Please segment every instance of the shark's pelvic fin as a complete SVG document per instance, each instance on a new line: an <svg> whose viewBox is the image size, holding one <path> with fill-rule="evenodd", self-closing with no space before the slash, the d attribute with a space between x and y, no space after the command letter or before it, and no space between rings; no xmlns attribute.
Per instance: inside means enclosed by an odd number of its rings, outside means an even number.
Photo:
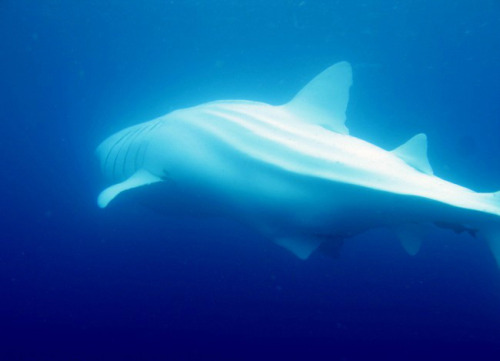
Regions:
<svg viewBox="0 0 500 361"><path fill-rule="evenodd" d="M320 239L313 238L308 239L298 238L281 238L275 239L275 243L285 248L294 254L298 257L303 260L307 259L320 245L323 241Z"/></svg>
<svg viewBox="0 0 500 361"><path fill-rule="evenodd" d="M427 138L425 134L421 133L416 135L409 140L405 143L394 150L392 152L401 159L405 161L409 165L424 173L431 175L433 174L432 168L428 160L427 153Z"/></svg>
<svg viewBox="0 0 500 361"><path fill-rule="evenodd" d="M396 228L396 232L400 240L403 247L408 254L412 256L416 255L419 251L421 247L422 243L422 232L417 225L409 224L405 225L402 225Z"/></svg>
<svg viewBox="0 0 500 361"><path fill-rule="evenodd" d="M349 97L349 89L352 83L352 71L349 62L340 62L328 68L318 75L307 84L285 107L303 119L313 124L320 125L330 130L343 134L348 134L348 130L345 124L346 115L345 115Z"/></svg>
<svg viewBox="0 0 500 361"><path fill-rule="evenodd" d="M104 208L117 196L122 192L127 190L146 185L162 181L164 180L150 173L145 170L139 170L126 180L120 183L114 185L107 188L99 194L97 202L100 208Z"/></svg>

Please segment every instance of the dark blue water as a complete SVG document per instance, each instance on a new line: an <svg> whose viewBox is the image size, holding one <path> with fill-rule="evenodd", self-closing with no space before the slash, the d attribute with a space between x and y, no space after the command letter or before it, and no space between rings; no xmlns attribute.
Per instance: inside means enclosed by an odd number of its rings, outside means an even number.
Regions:
<svg viewBox="0 0 500 361"><path fill-rule="evenodd" d="M417 257L409 258L390 231L371 232L347 242L339 259L333 260L317 254L304 262L241 226L227 221L171 220L122 200L105 210L98 209L94 200L104 185L93 151L103 138L124 127L162 115L173 109L218 99L252 99L278 104L289 100L311 77L336 61L347 60L353 64L354 79L347 121L352 134L387 148L394 148L420 131L429 136L429 157L437 175L480 191L500 190L500 3L496 0L455 1L371 0L336 1L317 0L120 1L0 0L0 158L1 162L0 249L0 360L26 360L309 359L348 360L383 356L388 359L453 357L475 359L493 359L500 354L500 273L485 243L479 240L438 230L429 236Z"/></svg>

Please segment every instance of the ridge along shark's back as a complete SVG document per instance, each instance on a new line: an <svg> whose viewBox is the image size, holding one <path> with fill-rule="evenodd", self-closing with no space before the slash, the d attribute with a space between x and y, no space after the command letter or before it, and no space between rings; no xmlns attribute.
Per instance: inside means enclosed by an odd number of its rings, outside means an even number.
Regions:
<svg viewBox="0 0 500 361"><path fill-rule="evenodd" d="M414 255L420 247L419 231L415 231L416 224L433 224L446 228L482 235L488 239L496 259L500 261L500 233L499 229L500 199L499 193L477 193L434 176L427 155L427 137L420 133L393 151L387 151L360 139L350 136L344 121L352 78L351 66L345 61L329 67L310 82L287 104L280 106L248 101L218 101L176 111L154 120L128 128L112 136L100 145L97 151L104 174L115 183L99 195L98 204L104 208L123 191L167 181L175 205L184 202L195 208L197 204L215 202L214 211L247 223L302 258L306 258L323 243L337 242L369 229L380 226L392 226L399 235L407 252Z"/></svg>

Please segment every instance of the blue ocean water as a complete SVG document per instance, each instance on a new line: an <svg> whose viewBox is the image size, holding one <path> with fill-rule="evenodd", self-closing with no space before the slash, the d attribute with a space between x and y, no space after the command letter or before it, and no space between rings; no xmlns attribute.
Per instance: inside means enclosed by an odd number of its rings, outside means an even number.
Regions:
<svg viewBox="0 0 500 361"><path fill-rule="evenodd" d="M408 257L390 231L371 232L346 242L340 258L333 260L317 253L304 262L240 225L224 220L171 220L126 202L102 211L96 207L96 196L105 185L94 156L95 147L111 133L178 108L218 99L251 99L276 104L285 103L313 76L336 61L347 60L353 65L354 79L347 117L351 133L390 150L417 133L426 132L429 139L429 158L437 175L480 191L500 190L500 67L500 3L496 0L455 1L371 0L278 0L122 1L0 0L0 115L3 121L0 136L1 173L0 232L0 360L106 360L261 359L280 358L349 360L383 355L387 359L436 358L445 356L493 359L500 354L500 273L485 243L475 238L437 230L426 241L417 257Z"/></svg>

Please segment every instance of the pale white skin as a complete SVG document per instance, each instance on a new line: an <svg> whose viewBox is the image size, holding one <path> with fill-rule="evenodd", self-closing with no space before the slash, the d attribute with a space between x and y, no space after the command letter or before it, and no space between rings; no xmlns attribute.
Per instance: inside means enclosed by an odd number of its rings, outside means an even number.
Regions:
<svg viewBox="0 0 500 361"><path fill-rule="evenodd" d="M302 258L306 258L322 243L334 239L344 239L373 227L388 226L396 229L409 253L415 254L419 247L419 240L411 235L416 225L435 222L465 229L481 230L490 240L495 239L500 208L499 196L494 193L477 193L434 176L427 160L425 135L419 134L397 150L390 152L348 134L344 124L351 74L350 64L343 62L330 67L308 84L288 105L276 106L247 101L220 101L175 111L155 120L126 129L110 137L98 149L103 171L115 184L101 193L98 204L103 207L124 190L161 182L168 213L182 212L195 214L227 216L246 223ZM495 255L498 241L490 242Z"/></svg>

